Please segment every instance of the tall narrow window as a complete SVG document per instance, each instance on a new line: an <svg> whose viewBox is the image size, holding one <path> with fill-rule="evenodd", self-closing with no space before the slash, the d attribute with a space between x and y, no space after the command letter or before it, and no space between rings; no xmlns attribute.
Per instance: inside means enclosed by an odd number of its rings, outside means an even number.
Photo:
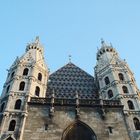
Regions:
<svg viewBox="0 0 140 140"><path fill-rule="evenodd" d="M25 68L23 72L23 75L25 76L29 75L28 74L29 69L27 68Z"/></svg>
<svg viewBox="0 0 140 140"><path fill-rule="evenodd" d="M18 109L18 111L21 107L21 101L22 100L18 99L15 104L15 105L14 109Z"/></svg>
<svg viewBox="0 0 140 140"><path fill-rule="evenodd" d="M36 85L35 94L35 95L39 97L40 92L40 88L37 86Z"/></svg>
<svg viewBox="0 0 140 140"><path fill-rule="evenodd" d="M110 81L108 77L105 77L104 81L105 79L105 83L107 86L110 82Z"/></svg>
<svg viewBox="0 0 140 140"><path fill-rule="evenodd" d="M10 85L8 85L8 87L6 89L6 93L8 93L10 88Z"/></svg>
<svg viewBox="0 0 140 140"><path fill-rule="evenodd" d="M119 73L118 75L120 80L123 81L124 81L124 77L122 73Z"/></svg>
<svg viewBox="0 0 140 140"><path fill-rule="evenodd" d="M129 93L128 90L129 89L125 86L122 87L124 93Z"/></svg>
<svg viewBox="0 0 140 140"><path fill-rule="evenodd" d="M113 133L113 129L112 131L113 128L110 126L108 127L109 133Z"/></svg>
<svg viewBox="0 0 140 140"><path fill-rule="evenodd" d="M12 72L10 79L11 78L12 79L15 73L16 72Z"/></svg>
<svg viewBox="0 0 140 140"><path fill-rule="evenodd" d="M140 121L136 118L133 119L134 125L136 130L140 130Z"/></svg>
<svg viewBox="0 0 140 140"><path fill-rule="evenodd" d="M108 98L112 98L113 97L113 93L112 90L109 90L108 93Z"/></svg>
<svg viewBox="0 0 140 140"><path fill-rule="evenodd" d="M0 110L0 112L3 112L5 105L5 103L2 103Z"/></svg>
<svg viewBox="0 0 140 140"><path fill-rule="evenodd" d="M127 103L128 103L129 110L130 109L134 109L134 107L133 102L129 100Z"/></svg>
<svg viewBox="0 0 140 140"><path fill-rule="evenodd" d="M11 120L10 122L8 131L14 131L15 129L16 121L15 120Z"/></svg>
<svg viewBox="0 0 140 140"><path fill-rule="evenodd" d="M40 73L38 73L38 80L41 81L42 79L42 74Z"/></svg>
<svg viewBox="0 0 140 140"><path fill-rule="evenodd" d="M19 90L23 91L25 87L25 82L22 81L19 86Z"/></svg>
<svg viewBox="0 0 140 140"><path fill-rule="evenodd" d="M45 124L45 130L48 130L48 124Z"/></svg>

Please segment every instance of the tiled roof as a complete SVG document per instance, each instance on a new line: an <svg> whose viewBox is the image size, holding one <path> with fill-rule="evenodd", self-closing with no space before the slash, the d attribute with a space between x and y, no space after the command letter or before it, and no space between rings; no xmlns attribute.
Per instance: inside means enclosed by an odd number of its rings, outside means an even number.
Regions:
<svg viewBox="0 0 140 140"><path fill-rule="evenodd" d="M69 63L58 70L49 76L47 92L47 96L50 96L54 90L55 96L55 97L60 98L75 98L76 93L78 93L80 99L81 98L89 99L93 98L97 98L97 94L94 82L94 78L90 75L72 63L71 62Z"/></svg>

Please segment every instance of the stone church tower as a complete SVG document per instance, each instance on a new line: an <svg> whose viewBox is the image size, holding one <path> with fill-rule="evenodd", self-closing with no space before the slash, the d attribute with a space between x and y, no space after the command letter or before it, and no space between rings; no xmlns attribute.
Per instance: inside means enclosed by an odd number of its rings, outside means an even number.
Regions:
<svg viewBox="0 0 140 140"><path fill-rule="evenodd" d="M128 65L125 61L126 60L121 60L121 59L116 51L112 46L113 45L107 45L102 39L102 44L101 48L97 53L97 64L95 68L95 77L99 84L99 93L102 98L103 99L112 100L116 99L120 100L122 105L124 105L123 110L123 112L126 123L127 128L130 135L131 139L138 139L139 136L140 138L140 132L134 130L138 129L139 131L140 127L139 119L140 117L140 103L139 90L136 84L134 76Z"/></svg>
<svg viewBox="0 0 140 140"><path fill-rule="evenodd" d="M107 44L103 40L100 48L97 53L97 64L95 67L95 73L94 77L90 75L74 64L70 62L53 73L49 75L47 66L44 60L43 48L37 36L35 42L28 44L24 55L16 59L15 61L8 71L8 75L6 80L0 100L0 140L74 140L140 140L140 93L135 81L133 74L125 61L120 58L116 50L112 46Z"/></svg>
<svg viewBox="0 0 140 140"><path fill-rule="evenodd" d="M14 128L15 134L18 138L18 139L22 140L22 135L27 113L27 102L31 100L29 99L32 97L45 97L46 93L46 86L48 78L48 70L45 63L43 53L43 48L40 43L38 36L35 41L27 46L25 54L21 57L16 59L8 71L8 75L5 83L1 97L1 110L0 112L4 112L1 116L1 132L2 140L4 135L9 136L9 140L11 138L15 139L12 135L12 131Z"/></svg>

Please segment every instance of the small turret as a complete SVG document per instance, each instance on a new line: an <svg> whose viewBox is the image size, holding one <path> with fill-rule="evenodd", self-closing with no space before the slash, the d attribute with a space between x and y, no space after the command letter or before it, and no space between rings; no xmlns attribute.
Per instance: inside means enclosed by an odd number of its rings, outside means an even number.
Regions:
<svg viewBox="0 0 140 140"><path fill-rule="evenodd" d="M104 57L105 54L108 54L108 59L109 59L114 55L118 55L117 50L116 52L115 48L113 48L112 44L106 44L104 40L101 40L101 48L98 50L97 55L97 60L98 60Z"/></svg>
<svg viewBox="0 0 140 140"><path fill-rule="evenodd" d="M43 51L43 46L41 44L38 36L37 36L34 42L27 45L26 50L26 52L30 50L31 49L35 49L42 53L43 55L44 49Z"/></svg>

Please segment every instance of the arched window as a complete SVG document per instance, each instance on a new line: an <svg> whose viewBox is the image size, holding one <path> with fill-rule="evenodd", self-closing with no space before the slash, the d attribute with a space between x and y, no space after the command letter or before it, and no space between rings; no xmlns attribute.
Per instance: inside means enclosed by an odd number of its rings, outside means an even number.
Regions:
<svg viewBox="0 0 140 140"><path fill-rule="evenodd" d="M134 109L134 107L133 102L129 100L127 103L128 103L129 110L130 109Z"/></svg>
<svg viewBox="0 0 140 140"><path fill-rule="evenodd" d="M38 80L41 81L42 79L42 74L40 73L38 73Z"/></svg>
<svg viewBox="0 0 140 140"><path fill-rule="evenodd" d="M79 121L75 122L74 124L72 124L66 128L62 136L62 139L60 140L97 140L96 136L92 129L90 127L83 123Z"/></svg>
<svg viewBox="0 0 140 140"><path fill-rule="evenodd" d="M5 103L2 103L0 110L0 112L3 112L5 105Z"/></svg>
<svg viewBox="0 0 140 140"><path fill-rule="evenodd" d="M18 109L19 110L21 106L21 101L22 100L18 99L15 104L15 105L14 109Z"/></svg>
<svg viewBox="0 0 140 140"><path fill-rule="evenodd" d="M133 119L134 125L136 130L140 130L140 121L136 118Z"/></svg>
<svg viewBox="0 0 140 140"><path fill-rule="evenodd" d="M106 85L108 85L110 82L109 78L107 77L106 76L104 80Z"/></svg>
<svg viewBox="0 0 140 140"><path fill-rule="evenodd" d="M28 74L29 69L27 68L25 68L23 72L23 75L25 76L29 75Z"/></svg>
<svg viewBox="0 0 140 140"><path fill-rule="evenodd" d="M112 98L113 97L113 93L112 90L109 90L108 93L108 98Z"/></svg>
<svg viewBox="0 0 140 140"><path fill-rule="evenodd" d="M23 91L25 87L25 82L21 81L23 82L20 83L19 90Z"/></svg>
<svg viewBox="0 0 140 140"><path fill-rule="evenodd" d="M128 90L129 89L125 86L122 87L124 93L129 93Z"/></svg>
<svg viewBox="0 0 140 140"><path fill-rule="evenodd" d="M10 85L8 85L8 87L6 89L6 93L8 93L10 88Z"/></svg>
<svg viewBox="0 0 140 140"><path fill-rule="evenodd" d="M5 140L12 140L14 139L10 137Z"/></svg>
<svg viewBox="0 0 140 140"><path fill-rule="evenodd" d="M123 81L124 81L124 77L122 73L119 73L118 75L120 80Z"/></svg>
<svg viewBox="0 0 140 140"><path fill-rule="evenodd" d="M113 133L113 128L110 126L108 126L109 133Z"/></svg>
<svg viewBox="0 0 140 140"><path fill-rule="evenodd" d="M16 121L15 120L11 120L10 122L8 131L14 131L15 129Z"/></svg>
<svg viewBox="0 0 140 140"><path fill-rule="evenodd" d="M39 97L40 92L40 88L37 86L36 85L35 94L35 95Z"/></svg>

